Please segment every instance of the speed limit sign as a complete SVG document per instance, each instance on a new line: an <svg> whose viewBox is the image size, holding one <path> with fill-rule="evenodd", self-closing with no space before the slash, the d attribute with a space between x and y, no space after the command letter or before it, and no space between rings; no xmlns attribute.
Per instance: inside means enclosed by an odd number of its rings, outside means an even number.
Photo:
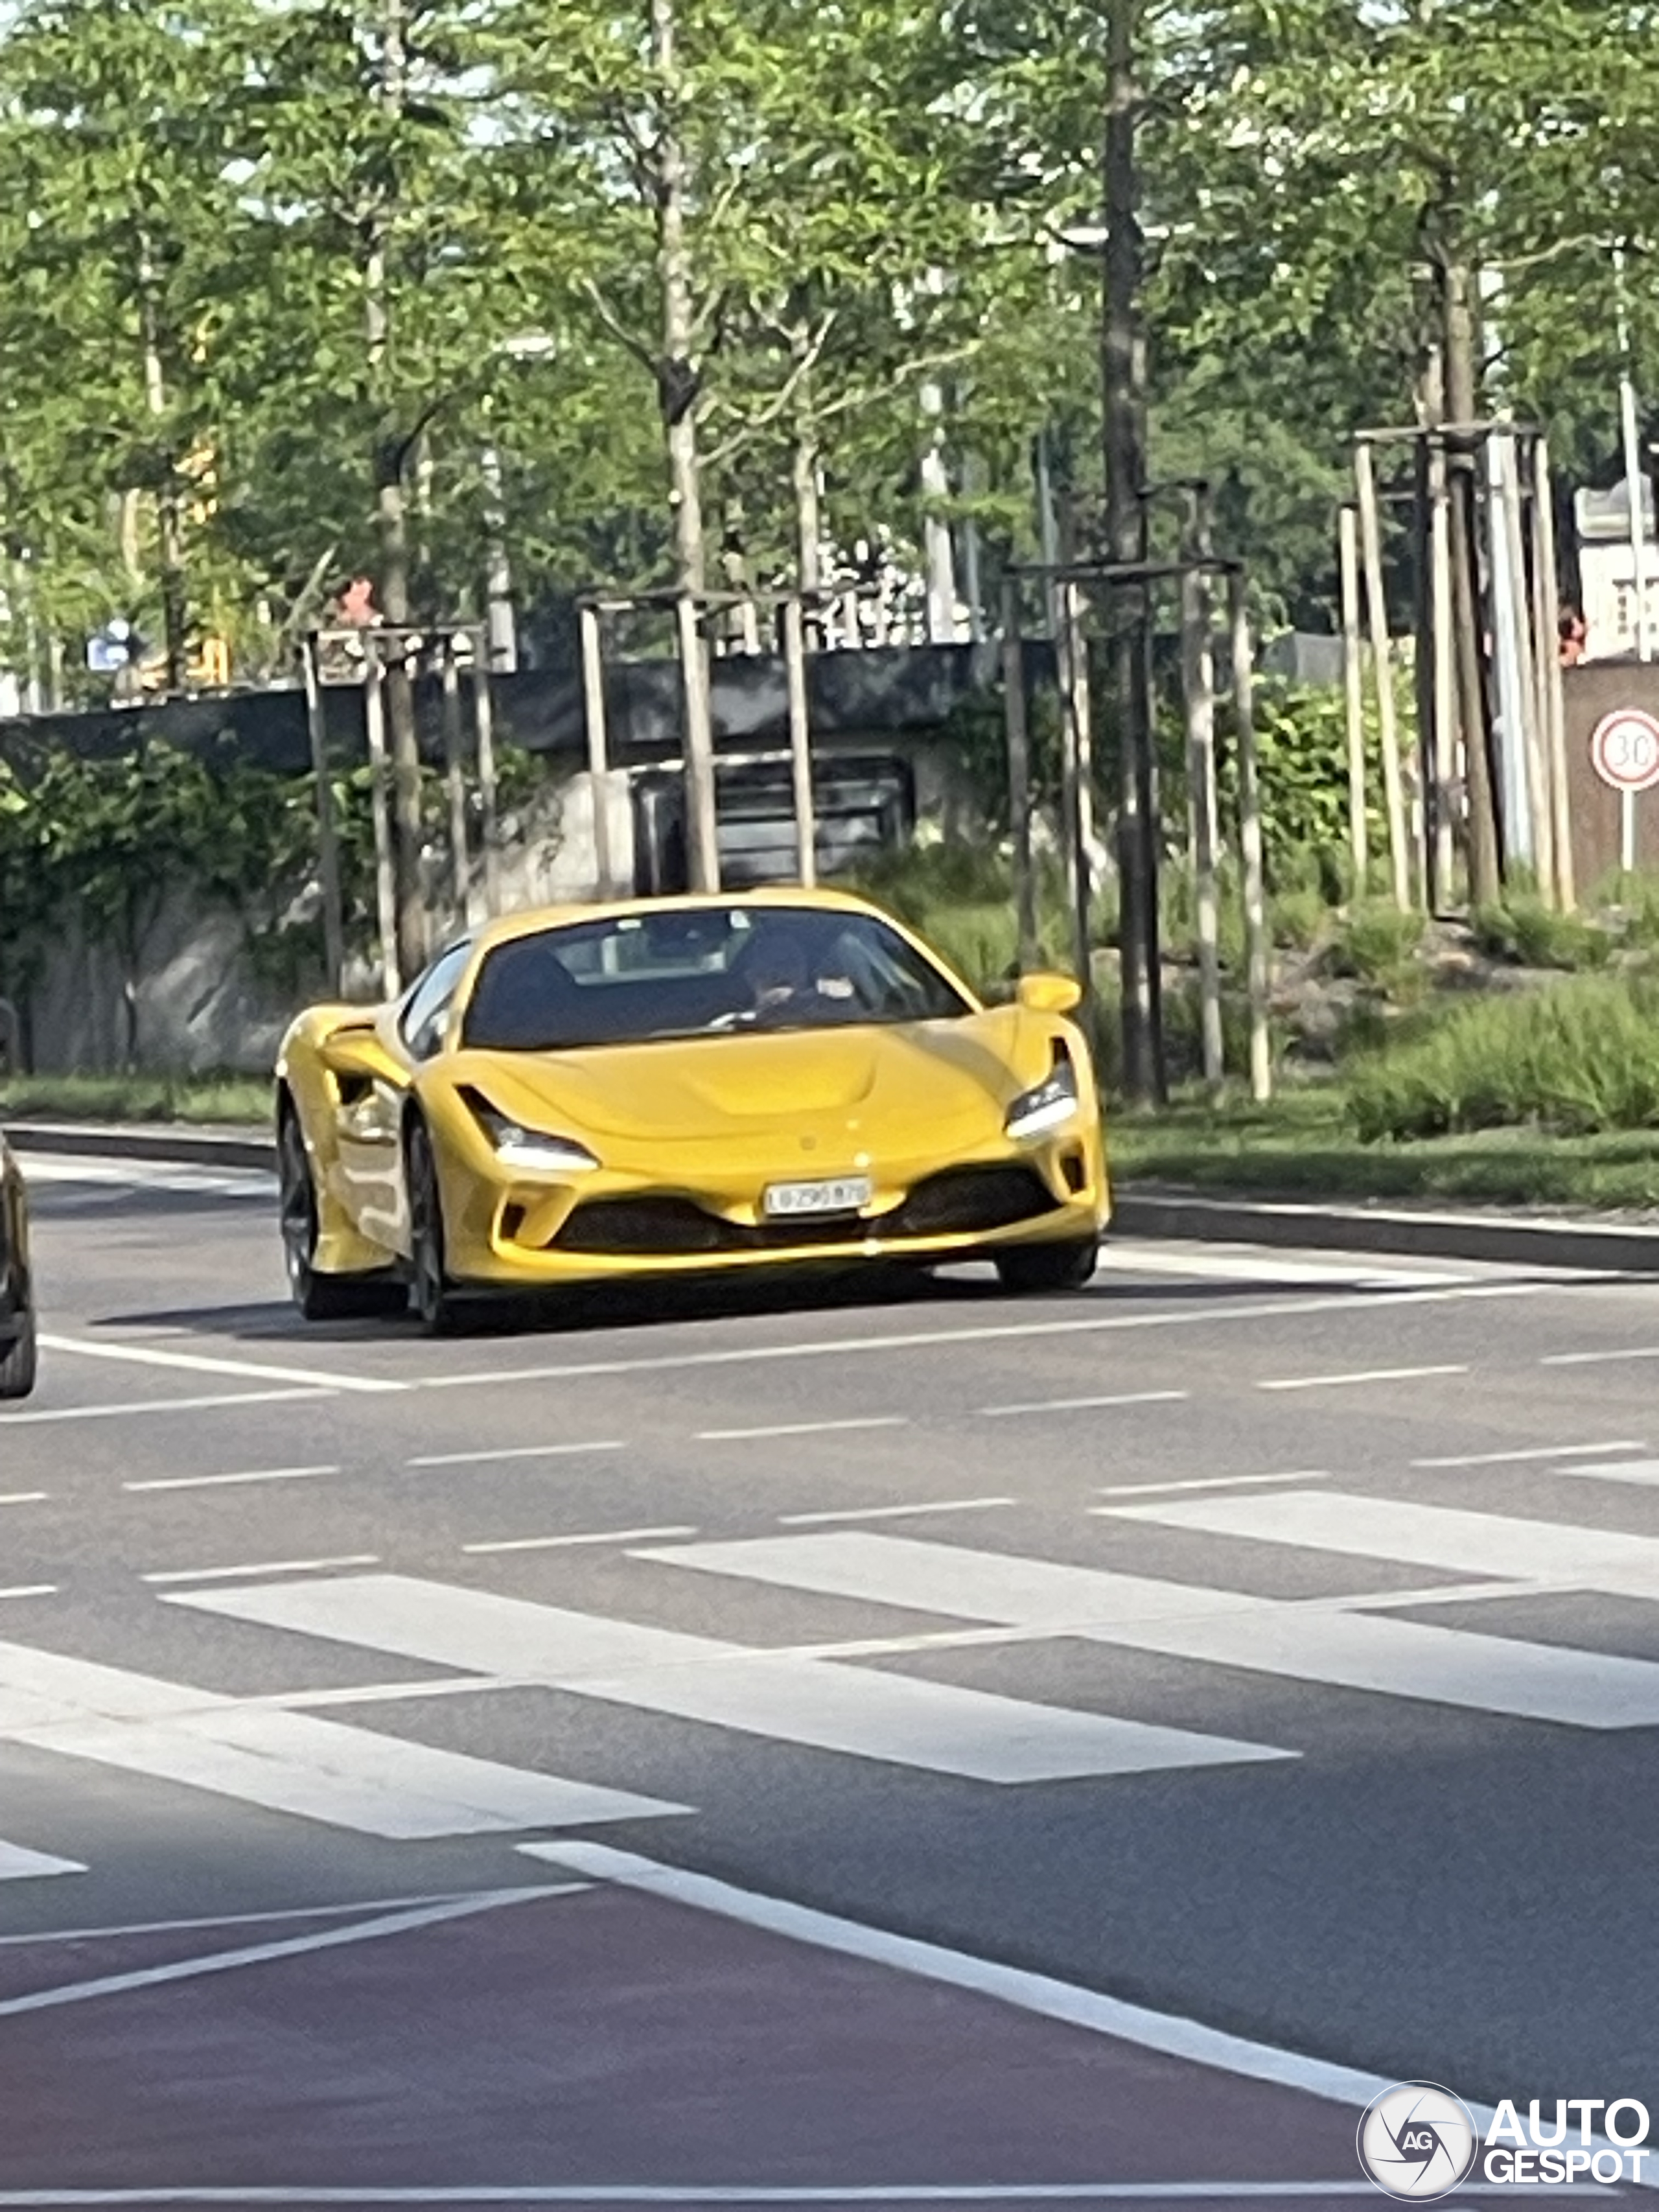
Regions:
<svg viewBox="0 0 1659 2212"><path fill-rule="evenodd" d="M1590 740L1591 763L1603 782L1622 793L1639 793L1659 784L1659 719L1638 708L1620 708L1606 714L1596 725Z"/></svg>

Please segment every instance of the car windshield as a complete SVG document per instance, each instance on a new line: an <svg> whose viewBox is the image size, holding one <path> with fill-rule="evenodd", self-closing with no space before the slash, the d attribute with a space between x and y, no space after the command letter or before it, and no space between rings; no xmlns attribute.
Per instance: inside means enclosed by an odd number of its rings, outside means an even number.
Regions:
<svg viewBox="0 0 1659 2212"><path fill-rule="evenodd" d="M565 926L507 942L485 957L464 1021L463 1042L476 1048L537 1051L751 1030L789 1030L960 1018L974 1008L939 969L890 927L872 916L808 908L672 908Z"/></svg>

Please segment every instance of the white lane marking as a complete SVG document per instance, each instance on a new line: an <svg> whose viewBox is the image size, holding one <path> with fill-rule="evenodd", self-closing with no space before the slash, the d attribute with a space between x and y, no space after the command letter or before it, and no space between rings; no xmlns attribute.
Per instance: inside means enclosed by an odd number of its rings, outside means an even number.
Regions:
<svg viewBox="0 0 1659 2212"><path fill-rule="evenodd" d="M1547 1366L1574 1366L1659 1358L1659 1346L1649 1347L1630 1347L1596 1352L1583 1352L1542 1356L1539 1364Z"/></svg>
<svg viewBox="0 0 1659 2212"><path fill-rule="evenodd" d="M1584 1443L1555 1445L1482 1453L1414 1459L1410 1463L1414 1469L1437 1470L1581 1457L1607 1452L1644 1449L1644 1440L1617 1439Z"/></svg>
<svg viewBox="0 0 1659 2212"><path fill-rule="evenodd" d="M1647 1459L1620 1462L1574 1464L1559 1469L1561 1476L1608 1480L1644 1486L1659 1486L1659 1460Z"/></svg>
<svg viewBox="0 0 1659 2212"><path fill-rule="evenodd" d="M621 1450L626 1447L622 1440L598 1440L580 1443L559 1443L490 1449L483 1449L413 1456L404 1462L408 1468L427 1469Z"/></svg>
<svg viewBox="0 0 1659 2212"><path fill-rule="evenodd" d="M0 1881L83 1873L88 1870L83 1863L35 1850L0 1839Z"/></svg>
<svg viewBox="0 0 1659 2212"><path fill-rule="evenodd" d="M1659 1538L1350 1493L1310 1492L1117 1508L1125 1518L1462 1573L1515 1578L1518 1583L1570 1581L1577 1587L1646 1599L1659 1597Z"/></svg>
<svg viewBox="0 0 1659 2212"><path fill-rule="evenodd" d="M903 1675L757 1650L461 1588L392 1575L173 1596L171 1602L479 1674L527 1676L555 1689L768 1738L972 1779L1006 1784L1097 1777L1295 1756L1268 1747L1038 1705Z"/></svg>
<svg viewBox="0 0 1659 2212"><path fill-rule="evenodd" d="M49 1494L43 1491L29 1491L9 1493L0 1493L0 1507L26 1504L47 1501Z"/></svg>
<svg viewBox="0 0 1659 2212"><path fill-rule="evenodd" d="M784 1526L804 1526L908 1517L1012 1507L1018 1502L1009 1497L985 1498L881 1505L858 1509L813 1511L779 1516L779 1524Z"/></svg>
<svg viewBox="0 0 1659 2212"><path fill-rule="evenodd" d="M653 1528L616 1529L462 1544L461 1552L470 1554L487 1554L661 1540L695 1536L698 1532L694 1526L672 1524Z"/></svg>
<svg viewBox="0 0 1659 2212"><path fill-rule="evenodd" d="M1262 1391L1285 1392L1413 1380L1440 1376L1466 1375L1471 1371L1468 1364L1442 1364L1401 1368L1377 1369L1297 1377L1259 1380L1255 1387Z"/></svg>
<svg viewBox="0 0 1659 2212"><path fill-rule="evenodd" d="M118 1940L151 1935L202 1932L223 1928L264 1925L302 1920L343 1919L359 1915L374 1915L411 1908L454 1903L477 1897L476 1890L367 1899L350 1902L118 1924L108 1924L0 1935L0 1949L27 1948L43 1948L59 1944Z"/></svg>
<svg viewBox="0 0 1659 2212"><path fill-rule="evenodd" d="M338 1928L96 1978L0 2000L0 2017L12 2016L132 1991L418 1930L533 1899L580 1893L588 1884L581 1881L519 1890L505 1890L436 1905L427 1905Z"/></svg>
<svg viewBox="0 0 1659 2212"><path fill-rule="evenodd" d="M291 1389L100 1404L72 1407L0 1413L0 1430L16 1425L185 1413L214 1409L325 1398L337 1395L331 1388L308 1386Z"/></svg>
<svg viewBox="0 0 1659 2212"><path fill-rule="evenodd" d="M1570 1725L1604 1729L1659 1724L1659 1665L1298 1603L895 1536L849 1531L690 1546L654 1556L677 1566L969 1620L1046 1627L1054 1634L1279 1676ZM1245 1500L1121 1509L1128 1517L1155 1518L1284 1503L1277 1494Z"/></svg>
<svg viewBox="0 0 1659 2212"><path fill-rule="evenodd" d="M1277 1474L1262 1474L1102 1486L1097 1493L1103 1497L1126 1497L1288 1484L1329 1480L1328 1472L1322 1470L1306 1470ZM1105 1509L1089 1509L1097 1512Z"/></svg>
<svg viewBox="0 0 1659 2212"><path fill-rule="evenodd" d="M122 1490L131 1492L165 1492L188 1489L235 1486L337 1475L343 1471L339 1465L320 1465L183 1477L155 1478L124 1481Z"/></svg>
<svg viewBox="0 0 1659 2212"><path fill-rule="evenodd" d="M56 1595L58 1586L46 1583L35 1583L0 1588L0 1600L24 1598Z"/></svg>
<svg viewBox="0 0 1659 2212"><path fill-rule="evenodd" d="M1304 1286L1324 1284L1377 1289L1456 1286L1484 1279L1464 1271L1405 1267L1385 1271L1357 1258L1347 1261L1285 1255L1260 1248L1211 1246L1188 1251L1114 1237L1110 1246L1110 1266L1103 1279L1109 1283L1123 1273L1150 1273L1200 1279L1251 1281L1261 1287L1283 1282Z"/></svg>
<svg viewBox="0 0 1659 2212"><path fill-rule="evenodd" d="M1577 1270L1570 1279L1483 1282L1454 1288L1356 1294L1207 1308L1204 1310L1081 1316L1063 1320L1003 1323L694 1352L476 1371L420 1378L417 1387L434 1389L485 1388L580 1377L821 1358L846 1358L924 1348L1169 1328L1212 1327L1223 1322L1273 1320L1340 1310L1377 1311L1405 1305L1559 1294L1602 1277Z"/></svg>
<svg viewBox="0 0 1659 2212"><path fill-rule="evenodd" d="M615 1882L794 1941L993 1998L1019 2008L1213 2069L1298 2090L1334 2101L1362 2107L1389 2085L1376 2076L1276 2048L1054 1978L844 1918L605 1846L531 1843L519 1847L522 1854L594 1881ZM1146 2185L1118 2184L1126 2192Z"/></svg>
<svg viewBox="0 0 1659 2212"><path fill-rule="evenodd" d="M520 1831L664 1814L685 1809L635 1795L523 1770L299 1713L263 1708L181 1684L0 1642L0 1739L202 1790L245 1803L394 1840Z"/></svg>
<svg viewBox="0 0 1659 2212"><path fill-rule="evenodd" d="M1191 1395L1185 1390L1170 1389L1065 1398L987 1406L977 1409L981 1417L993 1419L1187 1401Z"/></svg>
<svg viewBox="0 0 1659 2212"><path fill-rule="evenodd" d="M872 1416L734 1428L711 1429L696 1432L697 1441L732 1441L768 1439L858 1431L894 1428L908 1425L907 1416Z"/></svg>
<svg viewBox="0 0 1659 2212"><path fill-rule="evenodd" d="M305 1573L320 1570L379 1565L378 1555L360 1554L287 1561L270 1561L185 1570L156 1571L143 1573L142 1579L148 1583L160 1585L242 1578L276 1573Z"/></svg>
<svg viewBox="0 0 1659 2212"><path fill-rule="evenodd" d="M404 1391L411 1386L405 1382L217 1357L161 1350L147 1346L44 1334L40 1340L43 1348L57 1353L179 1370L326 1388L332 1390L374 1394Z"/></svg>

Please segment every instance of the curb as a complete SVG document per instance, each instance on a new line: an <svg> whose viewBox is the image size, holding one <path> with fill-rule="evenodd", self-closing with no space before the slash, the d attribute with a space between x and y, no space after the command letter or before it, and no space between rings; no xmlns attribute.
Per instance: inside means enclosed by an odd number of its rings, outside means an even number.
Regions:
<svg viewBox="0 0 1659 2212"><path fill-rule="evenodd" d="M1112 1228L1121 1236L1182 1241L1214 1241L1355 1253L1372 1253L1563 1269L1659 1273L1659 1229L1559 1217L1531 1218L1288 1200L1213 1198L1185 1190L1131 1188L1115 1195ZM15 1151L275 1173L275 1141L262 1133L161 1125L47 1123L23 1120L7 1130Z"/></svg>
<svg viewBox="0 0 1659 2212"><path fill-rule="evenodd" d="M1116 1197L1112 1225L1117 1232L1129 1236L1419 1256L1551 1268L1659 1272L1659 1228L1597 1223L1580 1218L1523 1218L1276 1200L1216 1200L1186 1191L1140 1191L1132 1188Z"/></svg>
<svg viewBox="0 0 1659 2212"><path fill-rule="evenodd" d="M275 1140L263 1133L181 1128L173 1125L48 1123L22 1120L6 1125L6 1134L16 1152L124 1160L151 1164L184 1164L276 1172Z"/></svg>

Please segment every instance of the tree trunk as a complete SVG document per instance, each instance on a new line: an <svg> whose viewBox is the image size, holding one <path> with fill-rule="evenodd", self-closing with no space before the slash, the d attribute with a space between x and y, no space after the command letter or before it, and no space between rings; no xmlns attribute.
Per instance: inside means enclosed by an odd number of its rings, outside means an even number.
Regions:
<svg viewBox="0 0 1659 2212"><path fill-rule="evenodd" d="M1106 125L1102 163L1106 231L1103 271L1102 355L1107 555L1114 562L1133 563L1142 555L1143 526L1145 354L1139 326L1141 255L1136 143L1140 95L1134 61L1139 0L1112 0L1108 32ZM1130 593L1114 592L1109 635L1120 758L1118 834L1123 1085L1131 1101L1162 1095L1158 1001L1154 773L1144 632L1150 613L1145 589Z"/></svg>
<svg viewBox="0 0 1659 2212"><path fill-rule="evenodd" d="M804 600L805 631L809 642L819 642L822 634L822 621L814 602L823 586L822 559L823 523L820 487L821 454L817 423L809 388L810 373L802 375L797 387L793 415L792 449L792 485L796 533L797 585Z"/></svg>
<svg viewBox="0 0 1659 2212"><path fill-rule="evenodd" d="M1459 718L1463 740L1468 798L1469 894L1475 905L1496 900L1501 887L1501 864L1481 645L1478 524L1474 455L1454 451L1448 471L1454 623ZM1466 264L1447 261L1439 270L1444 325L1446 407L1454 425L1468 425L1477 418L1478 404L1470 271Z"/></svg>
<svg viewBox="0 0 1659 2212"><path fill-rule="evenodd" d="M657 375L670 477L684 712L688 861L691 889L705 892L720 888L708 671L696 604L706 587L706 552L696 422L700 376L694 356L694 313L690 254L686 234L687 170L680 131L681 80L675 49L675 0L651 0L652 58L661 106L655 154L657 259L661 310L661 343Z"/></svg>
<svg viewBox="0 0 1659 2212"><path fill-rule="evenodd" d="M383 386L391 320L384 210L372 228L364 273L365 320L368 366L380 405L381 421L374 455L380 610L386 623L398 629L409 623L410 554L407 491L404 476L409 446L392 418L391 400ZM426 924L421 875L422 836L421 767L412 687L401 650L394 648L386 662L386 708L393 786L394 878L398 970L405 981L418 974L427 960ZM404 0L381 0L381 99L393 116L402 112L406 88Z"/></svg>
<svg viewBox="0 0 1659 2212"><path fill-rule="evenodd" d="M169 446L166 456L166 478L158 489L158 544L167 691L182 691L188 679L188 598L185 565L182 509L178 490L176 459ZM149 237L141 231L138 244L138 292L146 398L149 415L158 423L166 415L167 401L160 347L156 270Z"/></svg>

